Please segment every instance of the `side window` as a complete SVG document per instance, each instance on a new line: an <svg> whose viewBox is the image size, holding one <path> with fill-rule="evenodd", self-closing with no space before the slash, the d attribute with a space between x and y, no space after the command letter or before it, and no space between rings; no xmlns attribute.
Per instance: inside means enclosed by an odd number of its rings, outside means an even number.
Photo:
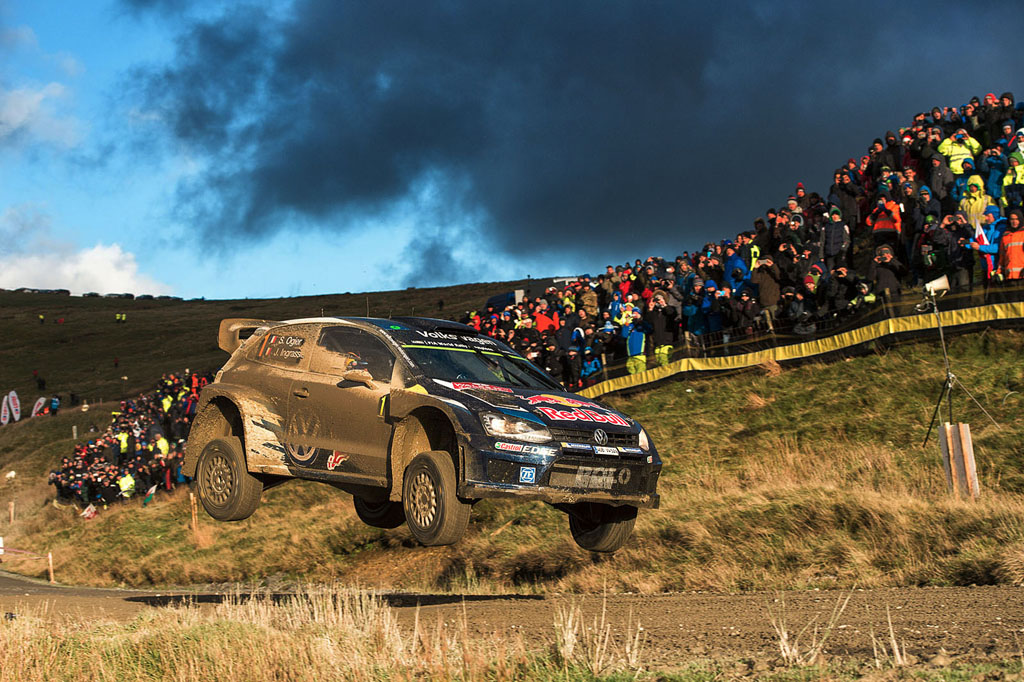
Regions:
<svg viewBox="0 0 1024 682"><path fill-rule="evenodd" d="M366 369L375 381L390 383L395 359L392 353L383 342L367 332L349 327L329 327L322 330L311 360L310 371L329 374L339 374L349 369Z"/></svg>
<svg viewBox="0 0 1024 682"><path fill-rule="evenodd" d="M308 340L312 328L308 325L297 325L289 327L279 327L268 330L261 335L246 341L248 357L255 361L273 365L294 368L298 368L310 351Z"/></svg>

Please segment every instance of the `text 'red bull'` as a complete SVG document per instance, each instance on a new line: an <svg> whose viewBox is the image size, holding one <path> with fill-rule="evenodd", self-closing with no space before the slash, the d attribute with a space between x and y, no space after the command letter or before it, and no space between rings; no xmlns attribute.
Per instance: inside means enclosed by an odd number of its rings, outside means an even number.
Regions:
<svg viewBox="0 0 1024 682"><path fill-rule="evenodd" d="M539 407L536 409L542 413L550 419L556 421L584 421L611 424L621 426L629 426L629 422L617 415L613 414L603 414L593 410L584 409L562 410L550 407Z"/></svg>

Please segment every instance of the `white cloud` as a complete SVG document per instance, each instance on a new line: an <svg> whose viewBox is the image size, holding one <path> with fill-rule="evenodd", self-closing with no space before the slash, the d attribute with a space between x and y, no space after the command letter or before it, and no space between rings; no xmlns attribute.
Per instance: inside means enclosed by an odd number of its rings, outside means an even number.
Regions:
<svg viewBox="0 0 1024 682"><path fill-rule="evenodd" d="M59 83L52 82L38 89L23 88L11 90L0 90L0 143L11 142L19 142L27 139L55 144L65 147L73 147L81 140L78 123L74 118L60 116L56 111L58 102L66 96L66 88Z"/></svg>
<svg viewBox="0 0 1024 682"><path fill-rule="evenodd" d="M11 49L21 47L38 48L38 40L33 28L23 25L0 30L0 47Z"/></svg>
<svg viewBox="0 0 1024 682"><path fill-rule="evenodd" d="M125 250L118 244L98 244L90 248L77 249L71 244L53 239L50 233L50 218L33 205L20 205L7 209L0 217L0 287L11 289L22 287L54 289L67 289L76 294L92 291L103 293L117 293L121 292L159 294L171 293L171 287L140 273L134 254Z"/></svg>

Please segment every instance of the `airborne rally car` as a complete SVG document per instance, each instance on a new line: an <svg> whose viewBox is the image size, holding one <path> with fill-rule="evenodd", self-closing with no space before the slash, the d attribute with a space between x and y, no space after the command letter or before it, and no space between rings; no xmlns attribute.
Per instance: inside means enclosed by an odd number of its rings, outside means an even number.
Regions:
<svg viewBox="0 0 1024 682"><path fill-rule="evenodd" d="M322 481L352 494L357 516L372 527L393 528L407 522L412 535L423 545L452 544L466 531L472 504L481 499L504 497L545 501L568 514L571 535L582 548L610 553L623 545L633 529L638 507L658 507L657 483L662 463L646 432L637 422L598 403L566 393L555 380L507 346L458 323L429 319L314 318L281 322L229 318L220 324L219 346L232 355L212 383L204 388L188 441L184 473L195 478L201 503L212 517L225 521L245 519L255 511L263 489L294 478Z"/></svg>

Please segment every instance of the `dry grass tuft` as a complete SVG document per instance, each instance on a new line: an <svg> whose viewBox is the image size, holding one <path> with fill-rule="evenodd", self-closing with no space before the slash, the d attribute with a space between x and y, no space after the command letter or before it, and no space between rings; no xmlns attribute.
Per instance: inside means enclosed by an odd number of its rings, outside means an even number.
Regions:
<svg viewBox="0 0 1024 682"><path fill-rule="evenodd" d="M756 393L752 392L747 394L747 402L750 407L756 409L760 409L766 407L776 400L774 397L764 398Z"/></svg>
<svg viewBox="0 0 1024 682"><path fill-rule="evenodd" d="M783 369L777 361L773 360L769 360L760 364L758 367L766 376L771 378L779 376L783 373Z"/></svg>

